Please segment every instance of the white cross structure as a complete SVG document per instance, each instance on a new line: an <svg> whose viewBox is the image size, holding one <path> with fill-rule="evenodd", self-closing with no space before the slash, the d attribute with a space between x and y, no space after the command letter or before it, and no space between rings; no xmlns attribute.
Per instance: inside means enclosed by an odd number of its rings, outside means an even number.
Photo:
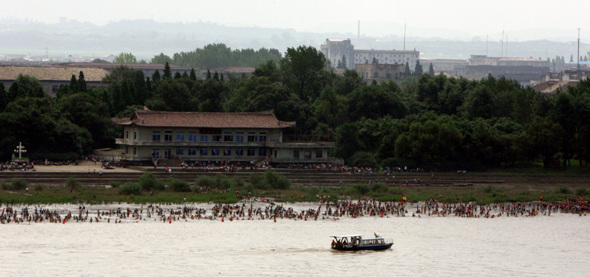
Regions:
<svg viewBox="0 0 590 277"><path fill-rule="evenodd" d="M19 159L22 159L22 153L26 153L27 152L25 148L22 144L22 142L19 142L19 144L14 151L14 152L19 154Z"/></svg>

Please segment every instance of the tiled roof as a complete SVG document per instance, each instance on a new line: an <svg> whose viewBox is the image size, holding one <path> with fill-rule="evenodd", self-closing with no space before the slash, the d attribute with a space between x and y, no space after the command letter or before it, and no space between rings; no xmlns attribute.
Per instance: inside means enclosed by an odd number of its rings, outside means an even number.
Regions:
<svg viewBox="0 0 590 277"><path fill-rule="evenodd" d="M149 127L177 127L200 128L263 128L268 129L294 127L296 122L279 121L272 111L236 113L193 112L170 112L143 110L137 110L131 118L126 120L114 119L113 122L120 125L131 125Z"/></svg>
<svg viewBox="0 0 590 277"><path fill-rule="evenodd" d="M106 70L98 68L65 67L51 66L36 67L34 66L0 66L0 79L5 80L15 80L19 74L32 76L41 81L48 80L56 80L69 81L74 74L78 78L80 70L83 72L86 81L96 81L100 82L108 73Z"/></svg>

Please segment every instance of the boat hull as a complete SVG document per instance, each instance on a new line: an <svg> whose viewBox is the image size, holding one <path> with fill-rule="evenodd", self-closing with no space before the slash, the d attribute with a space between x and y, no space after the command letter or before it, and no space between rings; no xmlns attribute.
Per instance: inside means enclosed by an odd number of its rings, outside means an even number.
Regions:
<svg viewBox="0 0 590 277"><path fill-rule="evenodd" d="M389 249L392 247L393 243L386 243L388 244L380 245L365 246L351 247L332 247L333 250L342 251L351 251L370 250L384 250Z"/></svg>

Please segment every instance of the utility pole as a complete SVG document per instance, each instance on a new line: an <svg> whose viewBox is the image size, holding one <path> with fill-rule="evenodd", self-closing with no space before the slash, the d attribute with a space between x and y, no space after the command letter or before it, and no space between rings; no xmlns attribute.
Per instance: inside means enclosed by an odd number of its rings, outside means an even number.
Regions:
<svg viewBox="0 0 590 277"><path fill-rule="evenodd" d="M501 57L505 56L504 55L504 28L502 32L501 48Z"/></svg>
<svg viewBox="0 0 590 277"><path fill-rule="evenodd" d="M360 43L360 20L358 20L358 24L357 35L357 43Z"/></svg>
<svg viewBox="0 0 590 277"><path fill-rule="evenodd" d="M488 39L488 35L486 35L486 58L488 55L488 46L489 40Z"/></svg>
<svg viewBox="0 0 590 277"><path fill-rule="evenodd" d="M406 21L404 21L404 36L403 49L405 52L406 46Z"/></svg>
<svg viewBox="0 0 590 277"><path fill-rule="evenodd" d="M580 32L581 28L578 28L578 41L577 58L577 69L579 73L580 71L580 52L579 54L580 48Z"/></svg>

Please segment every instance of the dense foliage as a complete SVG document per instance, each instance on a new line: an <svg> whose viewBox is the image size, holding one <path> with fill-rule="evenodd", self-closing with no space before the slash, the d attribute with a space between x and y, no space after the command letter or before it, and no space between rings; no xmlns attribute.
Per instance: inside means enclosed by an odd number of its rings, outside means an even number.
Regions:
<svg viewBox="0 0 590 277"><path fill-rule="evenodd" d="M232 49L221 43L219 44L209 44L202 48L198 48L193 51L174 53L171 57L162 53L153 57L150 63L157 64L163 64L168 63L173 65L186 66L203 69L210 69L234 66L247 66L254 67L264 63L270 60L277 62L281 59L281 53L275 49L270 49L262 48L258 50L248 49ZM121 53L119 57L126 53Z"/></svg>
<svg viewBox="0 0 590 277"><path fill-rule="evenodd" d="M113 146L114 137L119 134L109 119L114 116L129 117L134 109L146 106L153 110L178 111L239 112L273 110L280 120L296 122L296 127L285 131L288 139L309 140L327 139L337 142L333 155L344 159L347 164L357 166L410 167L437 170L509 167L541 163L547 167L568 167L573 160L587 167L590 154L590 80L583 80L576 86L552 96L544 96L511 80L490 77L475 81L428 74L408 78L402 82L366 83L355 71L345 71L341 77L326 69L324 56L314 47L301 46L289 49L279 61L271 58L258 65L252 76L232 76L208 73L206 79L198 80L193 72L172 76L168 67L150 77L140 71L122 66L113 70L105 79L109 88L93 89L85 87L82 73L68 85L62 86L54 99L44 95L37 80L23 75L7 89L0 86L0 159L9 159L15 146L22 140L31 154L50 158L64 153L83 154L94 148ZM216 49L216 65L241 65L230 58L235 51L214 44L202 51ZM178 54L171 60L160 54L158 62L170 62L189 58L189 54Z"/></svg>

